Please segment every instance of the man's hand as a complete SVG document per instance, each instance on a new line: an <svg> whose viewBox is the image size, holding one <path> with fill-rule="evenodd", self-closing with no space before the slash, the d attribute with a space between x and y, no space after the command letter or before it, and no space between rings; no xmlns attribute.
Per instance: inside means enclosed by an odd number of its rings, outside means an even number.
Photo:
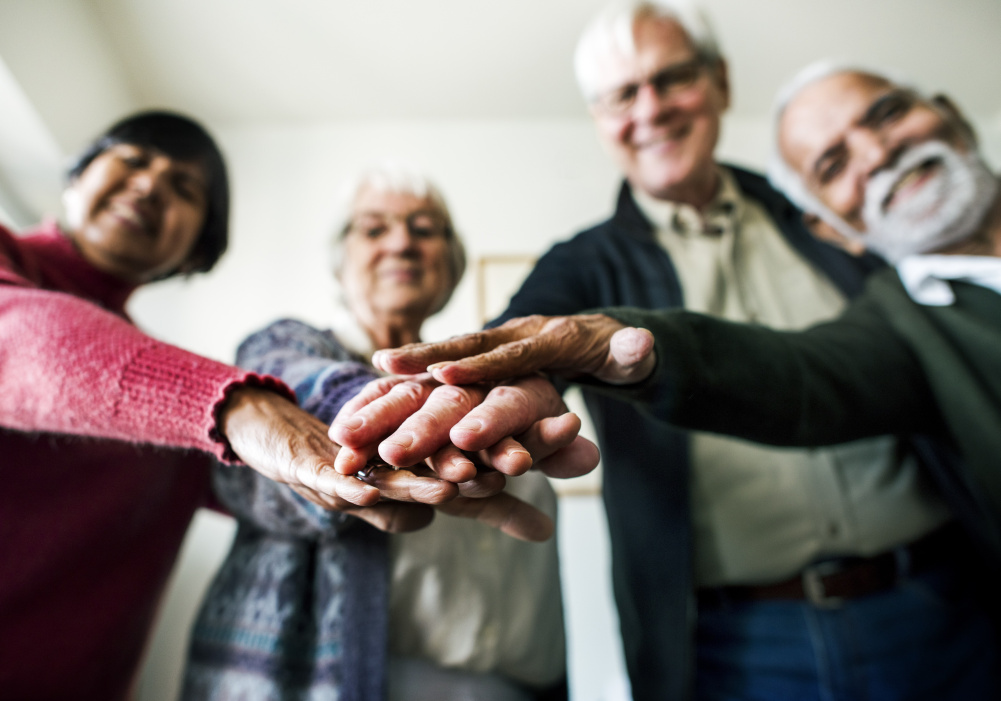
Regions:
<svg viewBox="0 0 1001 701"><path fill-rule="evenodd" d="M234 392L221 411L219 425L234 451L245 463L270 479L287 484L305 498L322 507L349 513L387 532L403 532L421 529L432 521L435 508L485 522L516 538L534 541L547 540L553 533L553 524L547 516L533 507L503 492L504 478L500 473L473 474L460 484L441 479L423 465L401 470L376 468L367 482L338 472L332 467L340 447L327 437L328 427L290 401L273 392L254 388L243 388Z"/></svg>
<svg viewBox="0 0 1001 701"><path fill-rule="evenodd" d="M440 476L461 480L476 469L468 454L479 462L509 475L520 475L533 466L552 476L567 477L588 473L598 462L597 448L589 441L579 436L580 420L567 411L556 389L541 376L532 376L495 386L441 386L426 375L408 380L401 378L387 378L371 383L341 410L330 429L331 438L345 446L337 458L337 470L354 473L377 451L388 464L406 466L426 458Z"/></svg>
<svg viewBox="0 0 1001 701"><path fill-rule="evenodd" d="M531 316L511 320L497 328L454 338L437 343L411 344L395 349L378 351L372 359L376 367L388 372L401 374L430 372L434 379L445 384L462 385L516 377L542 371L569 378L585 375L611 384L627 384L641 381L650 375L655 365L653 336L648 330L628 327L605 315L579 315L560 317Z"/></svg>

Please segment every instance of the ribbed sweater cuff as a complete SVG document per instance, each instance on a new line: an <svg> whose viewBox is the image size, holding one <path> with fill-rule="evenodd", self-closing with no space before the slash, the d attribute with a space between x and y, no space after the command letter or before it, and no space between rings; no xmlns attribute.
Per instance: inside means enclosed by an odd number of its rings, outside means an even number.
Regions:
<svg viewBox="0 0 1001 701"><path fill-rule="evenodd" d="M170 345L153 342L138 351L122 371L120 400L113 410L124 426L134 421L132 436L156 436L155 443L185 448L193 448L209 452L230 463L237 459L218 427L218 413L233 391L241 387L252 386L273 390L294 401L294 393L280 381L270 377L247 372L231 366L178 350Z"/></svg>

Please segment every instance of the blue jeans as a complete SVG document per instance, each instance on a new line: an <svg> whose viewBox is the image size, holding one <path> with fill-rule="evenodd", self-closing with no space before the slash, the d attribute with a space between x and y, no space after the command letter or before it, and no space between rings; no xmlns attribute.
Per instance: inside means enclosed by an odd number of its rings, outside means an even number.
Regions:
<svg viewBox="0 0 1001 701"><path fill-rule="evenodd" d="M696 696L697 701L949 701L976 701L1001 698L998 643L995 628L975 599L965 578L945 566L909 576L889 591L849 600L831 608L820 608L805 601L726 602L700 608L697 627Z"/></svg>

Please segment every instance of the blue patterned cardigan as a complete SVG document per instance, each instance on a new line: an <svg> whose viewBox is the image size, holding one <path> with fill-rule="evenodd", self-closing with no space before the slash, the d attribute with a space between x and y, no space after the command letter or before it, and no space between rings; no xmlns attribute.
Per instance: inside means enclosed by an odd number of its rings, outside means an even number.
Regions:
<svg viewBox="0 0 1001 701"><path fill-rule="evenodd" d="M388 582L388 536L354 518L320 508L248 467L217 465L213 484L220 500L239 522L234 544L207 593L192 631L181 699L241 700L380 701L385 697ZM300 406L329 424L341 406L377 375L373 368L346 350L333 334L293 320L282 320L249 337L238 349L237 365L280 378L295 390Z"/></svg>

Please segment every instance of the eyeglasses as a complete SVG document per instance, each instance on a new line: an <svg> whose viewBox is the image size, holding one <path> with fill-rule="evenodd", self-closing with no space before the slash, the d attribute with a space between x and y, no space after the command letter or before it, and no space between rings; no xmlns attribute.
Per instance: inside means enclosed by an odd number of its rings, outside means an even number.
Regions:
<svg viewBox="0 0 1001 701"><path fill-rule="evenodd" d="M610 114L623 114L633 106L643 85L650 85L657 96L661 99L682 93L694 86L701 76L707 62L704 57L699 56L685 62L667 66L639 82L628 83L597 96L592 103L600 109Z"/></svg>
<svg viewBox="0 0 1001 701"><path fill-rule="evenodd" d="M358 233L370 239L376 239L386 233L396 223L402 224L413 239L429 239L439 237L446 237L448 232L448 225L444 218L434 213L422 210L403 215L379 212L366 212L359 215L348 224L344 233Z"/></svg>

